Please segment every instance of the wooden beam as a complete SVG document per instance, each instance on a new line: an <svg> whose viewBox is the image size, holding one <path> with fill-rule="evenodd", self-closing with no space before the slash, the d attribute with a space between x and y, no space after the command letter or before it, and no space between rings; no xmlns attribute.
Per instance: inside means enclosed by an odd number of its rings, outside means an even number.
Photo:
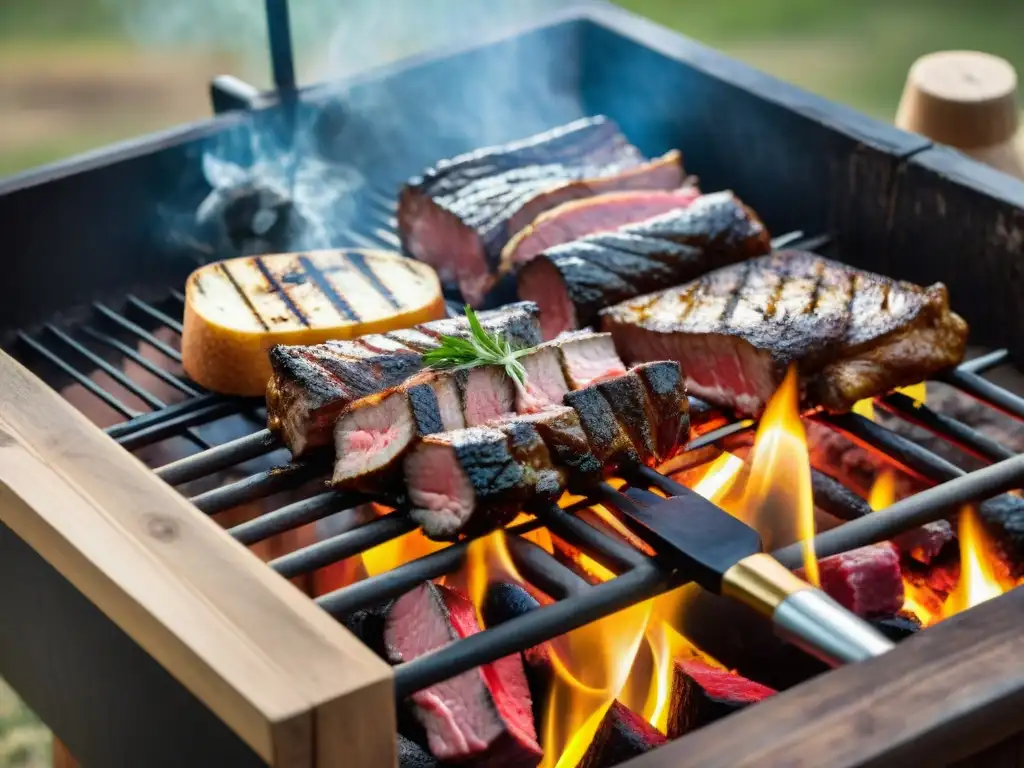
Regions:
<svg viewBox="0 0 1024 768"><path fill-rule="evenodd" d="M343 765L384 767L395 762L393 685L390 668L346 630L71 407L62 398L5 354L0 357L0 518L195 695L270 765L290 768Z"/></svg>
<svg viewBox="0 0 1024 768"><path fill-rule="evenodd" d="M1024 654L1024 590L1016 590L958 615L907 640L882 657L829 672L680 739L667 746L626 764L630 768L739 768L783 765L796 768L908 765L943 766L985 750L1024 729L1020 716L1024 701L1024 665L1018 663Z"/></svg>

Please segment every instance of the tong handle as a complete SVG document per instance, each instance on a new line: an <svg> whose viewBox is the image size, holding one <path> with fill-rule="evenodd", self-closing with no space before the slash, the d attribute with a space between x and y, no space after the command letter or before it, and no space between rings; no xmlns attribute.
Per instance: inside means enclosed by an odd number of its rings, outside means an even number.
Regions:
<svg viewBox="0 0 1024 768"><path fill-rule="evenodd" d="M745 558L727 571L723 578L722 594L744 603L772 619L777 634L832 667L861 661L881 655L895 647L892 641L823 592L800 579L768 554L758 553Z"/></svg>

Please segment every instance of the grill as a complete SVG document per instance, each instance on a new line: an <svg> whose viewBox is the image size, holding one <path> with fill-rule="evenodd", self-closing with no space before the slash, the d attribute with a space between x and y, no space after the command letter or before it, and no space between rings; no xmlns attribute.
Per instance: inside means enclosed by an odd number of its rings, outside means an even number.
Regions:
<svg viewBox="0 0 1024 768"><path fill-rule="evenodd" d="M1014 361L1020 321L1009 313L1020 277L1013 246L1023 193L978 166L807 96L611 8L590 6L558 17L535 30L448 56L401 64L353 81L340 98L335 85L295 93L281 23L271 26L276 75L282 98L255 95L236 81L221 79L213 87L215 106L235 109L204 125L0 185L0 214L16 223L13 252L26 255L12 266L11 284L27 287L9 296L4 313L5 349L84 411L126 450L134 453L205 515L218 517L234 540L250 547L366 503L367 496L322 490L327 467L315 460L287 464L287 452L267 429L263 402L208 393L179 373L183 277L198 258L188 234L173 229L180 210L193 210L204 192L196 158L252 135L309 119L321 132L317 151L340 153L362 180L352 213L334 234L335 246L396 248L394 202L399 183L431 161L482 143L513 138L588 112L608 112L643 150L668 141L682 146L706 190L732 187L759 211L783 244L815 250L860 266L922 281L941 278L953 284L954 307L972 323L972 339L990 346L940 380L1014 419L1024 420L1024 399L985 375ZM477 666L552 638L682 583L680 576L556 506L531 511L535 519L508 530L509 549L520 573L556 602L394 668L394 695L400 698ZM817 502L848 522L815 538L819 557L880 541L1022 485L1024 458L968 425L896 393L877 400L882 409L939 437L989 464L970 474L897 432L856 414L813 417L831 429L884 455L891 464L935 485L876 514L860 517L843 493L825 483ZM498 129L469 123L461 134L413 143L409 130L432 98L472 123L464 102L492 103L486 84L464 73L513 61L527 85L545 94L535 114ZM295 581L413 530L401 509L359 524L354 516L340 518L343 529L270 558L266 567ZM420 582L458 570L469 542L461 542L314 599L335 619L402 594ZM785 148L785 161L751 147L744 135L714 138L701 124L666 110L652 90L676 88L713 110L744 109L769 145ZM594 587L521 535L540 527L578 547L617 575ZM374 123L353 106L380 92L408 106L408 120ZM680 755L703 755L716 731L711 728L635 763L666 766ZM698 463L701 451L757 426L746 420L723 426L694 440L687 456ZM640 468L626 482L672 494L679 487L671 478ZM530 64L530 52L562 49L571 64L564 71ZM594 488L589 500L615 506L622 498L607 484ZM154 206L163 213L156 226L171 224L171 242L148 235ZM118 751L82 737L82 750L108 759ZM63 270L70 284L43 285L46 265ZM224 516L241 504L260 512L239 523ZM774 553L790 568L801 563L796 546ZM626 64L614 72L598 51L623 54ZM655 71L658 86L620 87ZM955 259L980 250L979 269L966 268ZM58 254L78 237L83 244L74 260ZM918 224L943 205L964 214L933 215L934 226ZM55 221L43 231L39 212L48 206ZM92 257L108 267L101 275L89 272ZM450 89L436 87L447 76L462 77ZM737 163L732 154L745 147L749 163ZM178 162L186 168L172 180L167 169ZM77 727L51 705L73 735ZM113 232L108 225L114 215L124 226ZM732 720L739 728L759 713ZM134 184L147 194L127 194Z"/></svg>

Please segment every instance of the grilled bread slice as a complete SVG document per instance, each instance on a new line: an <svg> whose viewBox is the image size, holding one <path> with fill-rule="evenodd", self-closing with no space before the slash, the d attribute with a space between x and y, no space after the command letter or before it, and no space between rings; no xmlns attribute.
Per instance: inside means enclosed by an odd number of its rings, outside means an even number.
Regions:
<svg viewBox="0 0 1024 768"><path fill-rule="evenodd" d="M226 394L256 396L264 394L271 372L267 351L275 344L312 344L393 330L444 317L445 308L438 276L430 266L387 251L354 250L329 250L237 258L204 265L187 279L182 352L184 369L194 381L213 391Z"/></svg>

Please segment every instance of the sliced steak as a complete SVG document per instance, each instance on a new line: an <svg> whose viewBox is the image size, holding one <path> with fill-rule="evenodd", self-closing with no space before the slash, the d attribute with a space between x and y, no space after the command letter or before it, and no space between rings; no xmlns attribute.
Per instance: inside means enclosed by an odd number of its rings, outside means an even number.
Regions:
<svg viewBox="0 0 1024 768"><path fill-rule="evenodd" d="M595 385L598 391L611 406L618 421L629 438L640 462L651 465L657 463L656 457L657 451L651 422L652 414L644 384L639 375L632 370L617 377L603 381Z"/></svg>
<svg viewBox="0 0 1024 768"><path fill-rule="evenodd" d="M532 768L540 762L542 754L534 727L530 695L521 659L518 653L477 668L413 694L410 699L414 714L425 729L430 750L438 759L483 768ZM389 613L385 629L385 640L392 663L407 662L480 631L473 605L465 597L451 589L426 582L396 600Z"/></svg>
<svg viewBox="0 0 1024 768"><path fill-rule="evenodd" d="M592 452L605 470L610 470L620 463L639 463L639 455L628 434L616 416L616 412L595 384L583 389L567 393L564 399L564 404L574 409L578 415Z"/></svg>
<svg viewBox="0 0 1024 768"><path fill-rule="evenodd" d="M862 271L807 252L785 251L716 270L688 284L621 303L602 312L602 328L612 333L627 362L673 359L683 364L689 391L710 402L746 414L758 414L777 387L790 363L798 365L805 405L847 411L856 401L920 381L937 371L960 362L964 354L968 325L949 309L946 289L941 283L925 288Z"/></svg>
<svg viewBox="0 0 1024 768"><path fill-rule="evenodd" d="M899 552L892 544L885 542L864 547L821 559L818 564L821 589L846 608L862 617L889 615L898 612L904 604L904 590Z"/></svg>
<svg viewBox="0 0 1024 768"><path fill-rule="evenodd" d="M687 444L690 431L690 403L681 366L676 361L658 361L635 366L632 370L641 380L646 390L647 402L651 410L651 424L656 425L654 458L659 464L667 461L679 453Z"/></svg>
<svg viewBox="0 0 1024 768"><path fill-rule="evenodd" d="M519 231L503 248L501 258L502 271L513 271L548 249L599 232L613 230L626 225L642 221L688 205L698 198L701 193L695 182L674 190L652 190L613 192L564 203L540 215L529 225Z"/></svg>
<svg viewBox="0 0 1024 768"><path fill-rule="evenodd" d="M268 428L281 435L295 457L331 443L333 428L338 417L354 400L398 385L422 367L422 352L437 347L440 334L463 336L469 332L465 318L437 320L409 329L382 334L374 334L355 340L312 345L276 345L269 352L273 373L267 392ZM479 313L480 324L489 331L501 333L517 346L534 346L541 342L536 306L524 301L501 309Z"/></svg>
<svg viewBox="0 0 1024 768"><path fill-rule="evenodd" d="M488 427L474 427L425 437L410 450L404 461L404 471L411 508L410 514L429 538L440 540L449 539L461 533L489 530L502 525L513 517L529 494L528 478L522 466L513 457L506 434L499 429Z"/></svg>
<svg viewBox="0 0 1024 768"><path fill-rule="evenodd" d="M771 696L777 692L773 689L745 678L734 672L718 668L696 659L676 660L673 669L673 680L667 731L669 738L678 738Z"/></svg>
<svg viewBox="0 0 1024 768"><path fill-rule="evenodd" d="M373 490L383 479L398 472L405 453L414 442L423 436L466 426L459 387L454 374L428 371L416 374L396 388L355 401L339 418L334 430L336 458L331 483L339 487Z"/></svg>
<svg viewBox="0 0 1024 768"><path fill-rule="evenodd" d="M579 416L574 409L564 406L553 406L536 413L518 416L518 420L525 421L533 425L543 439L556 466L564 467L581 482L594 479L600 475L602 469L601 464L591 451L589 442L581 424Z"/></svg>
<svg viewBox="0 0 1024 768"><path fill-rule="evenodd" d="M528 497L532 499L552 501L561 496L567 486L567 473L565 469L554 465L550 452L536 425L532 422L518 417L511 417L494 424L507 436L510 454L523 470Z"/></svg>
<svg viewBox="0 0 1024 768"><path fill-rule="evenodd" d="M458 373L462 405L466 426L480 426L515 412L516 390L514 383L501 366L482 366Z"/></svg>
<svg viewBox="0 0 1024 768"><path fill-rule="evenodd" d="M525 386L516 389L516 412L521 413L537 412L553 404L560 404L564 395L570 388L563 369L563 353L557 345L546 344L537 348L532 354L519 358L527 373Z"/></svg>
<svg viewBox="0 0 1024 768"><path fill-rule="evenodd" d="M650 162L631 144L613 122L602 116L580 120L511 144L485 148L441 162L407 184L400 194L397 217L401 243L407 252L433 266L444 281L457 283L465 300L477 307L497 279L501 250L509 239L543 212L565 202L611 191L637 189L676 189L685 177L678 151Z"/></svg>
<svg viewBox="0 0 1024 768"><path fill-rule="evenodd" d="M611 334L603 333L599 334L583 331L562 334L547 344L556 346L561 350L563 371L569 390L580 389L605 379L620 375L626 372L626 367L617 352Z"/></svg>
<svg viewBox="0 0 1024 768"><path fill-rule="evenodd" d="M548 249L522 268L517 276L520 297L536 302L541 309L541 323L545 338L552 338L560 332L590 325L596 320L600 310L622 301L693 279L713 269L768 253L771 247L768 232L755 214L729 191L702 196L687 206L642 222L595 234Z"/></svg>

